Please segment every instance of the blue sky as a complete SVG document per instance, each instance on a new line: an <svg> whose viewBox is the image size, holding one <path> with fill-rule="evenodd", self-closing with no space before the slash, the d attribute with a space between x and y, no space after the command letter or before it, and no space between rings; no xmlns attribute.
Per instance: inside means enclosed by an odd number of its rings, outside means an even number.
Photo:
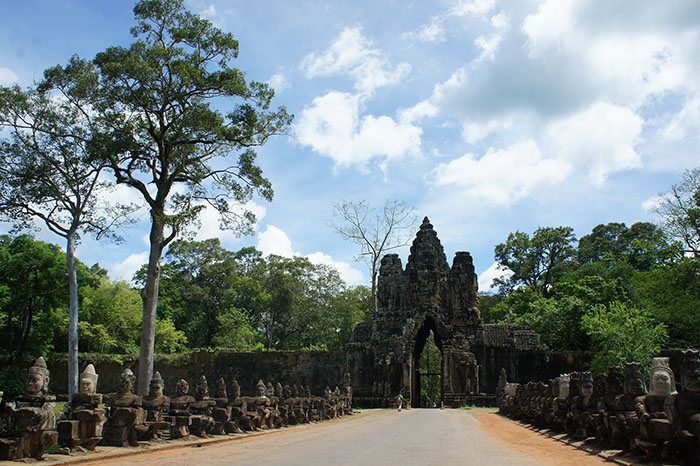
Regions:
<svg viewBox="0 0 700 466"><path fill-rule="evenodd" d="M531 233L539 226L572 226L579 238L601 223L658 220L649 210L656 196L678 181L684 170L700 165L700 5L697 1L469 0L402 1L382 0L296 1L188 0L186 5L241 41L237 65L250 79L271 83L277 92L276 101L297 116L289 135L273 139L259 151L259 163L276 191L272 204L256 198L251 206L260 218L254 236L239 238L218 230L215 217L206 212L197 239L218 236L229 250L252 244L267 253L309 256L313 261L334 264L349 283L368 283L365 265L352 261L358 247L343 241L328 225L336 202L365 199L380 207L386 199L401 199L416 207L418 217L429 216L451 261L455 251L471 251L483 290L493 272L493 247L516 229ZM0 23L0 84L30 86L47 67L66 63L73 53L88 58L111 45L129 45L133 3L37 0L5 3ZM123 231L122 245L83 239L76 254L87 265L98 261L115 278L127 279L147 259L147 221ZM38 237L61 244L61 240L42 230ZM137 198L126 190L118 190L119 199ZM398 250L405 263L409 248Z"/></svg>

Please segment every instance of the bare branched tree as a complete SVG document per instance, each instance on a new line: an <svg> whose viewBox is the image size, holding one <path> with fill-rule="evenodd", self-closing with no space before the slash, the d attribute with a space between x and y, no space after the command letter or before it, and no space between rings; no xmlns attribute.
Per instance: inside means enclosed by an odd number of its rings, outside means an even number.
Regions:
<svg viewBox="0 0 700 466"><path fill-rule="evenodd" d="M697 258L700 254L700 168L695 168L684 172L680 183L672 186L670 192L662 194L659 198L660 202L654 211L663 218L663 228L668 236L672 239L682 242L686 252Z"/></svg>
<svg viewBox="0 0 700 466"><path fill-rule="evenodd" d="M388 251L402 247L408 244L417 221L415 214L415 208L402 201L392 200L387 200L381 209L370 207L367 201L345 201L334 206L332 226L343 238L360 246L362 252L356 257L368 265L371 277L371 295L373 312L377 313L377 276L381 259Z"/></svg>

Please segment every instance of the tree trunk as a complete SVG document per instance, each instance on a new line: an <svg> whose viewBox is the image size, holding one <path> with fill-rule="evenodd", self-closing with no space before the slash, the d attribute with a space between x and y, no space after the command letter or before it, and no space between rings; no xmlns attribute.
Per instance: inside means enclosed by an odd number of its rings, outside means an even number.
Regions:
<svg viewBox="0 0 700 466"><path fill-rule="evenodd" d="M145 287L142 293L143 305L143 314L138 376L138 394L144 396L148 394L149 386L153 371L155 335L156 316L159 287L160 265L164 235L164 223L151 211L152 221L150 236L150 250L148 268Z"/></svg>
<svg viewBox="0 0 700 466"><path fill-rule="evenodd" d="M68 360L68 397L70 402L74 394L78 392L79 376L78 320L78 291L77 276L75 258L75 232L73 231L68 234L67 240L66 257L67 262L70 300L69 309L69 331Z"/></svg>
<svg viewBox="0 0 700 466"><path fill-rule="evenodd" d="M372 307L373 315L376 315L378 307L377 302L377 279L376 262L372 264L371 277L371 295Z"/></svg>

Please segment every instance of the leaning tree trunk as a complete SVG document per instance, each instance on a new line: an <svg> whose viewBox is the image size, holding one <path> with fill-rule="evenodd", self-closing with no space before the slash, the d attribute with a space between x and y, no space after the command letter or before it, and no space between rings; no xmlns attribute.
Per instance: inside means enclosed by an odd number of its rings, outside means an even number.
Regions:
<svg viewBox="0 0 700 466"><path fill-rule="evenodd" d="M78 392L79 376L79 358L78 335L78 289L75 256L75 231L70 231L67 237L66 257L68 270L69 292L70 296L69 307L69 334L68 357L68 393L69 401L71 401L74 394Z"/></svg>
<svg viewBox="0 0 700 466"><path fill-rule="evenodd" d="M152 212L152 222L150 236L150 250L148 267L145 287L142 293L143 305L143 314L138 375L138 395L147 396L151 377L153 372L156 316L159 289L160 261L163 247L164 231L164 223Z"/></svg>

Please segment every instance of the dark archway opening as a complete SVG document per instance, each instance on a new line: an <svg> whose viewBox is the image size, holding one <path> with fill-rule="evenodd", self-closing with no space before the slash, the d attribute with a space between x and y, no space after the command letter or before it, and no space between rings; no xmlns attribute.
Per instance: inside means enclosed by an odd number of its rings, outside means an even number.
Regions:
<svg viewBox="0 0 700 466"><path fill-rule="evenodd" d="M442 342L433 319L428 316L417 334L413 354L412 395L411 401L412 407L439 407L442 401L443 385L443 369Z"/></svg>

